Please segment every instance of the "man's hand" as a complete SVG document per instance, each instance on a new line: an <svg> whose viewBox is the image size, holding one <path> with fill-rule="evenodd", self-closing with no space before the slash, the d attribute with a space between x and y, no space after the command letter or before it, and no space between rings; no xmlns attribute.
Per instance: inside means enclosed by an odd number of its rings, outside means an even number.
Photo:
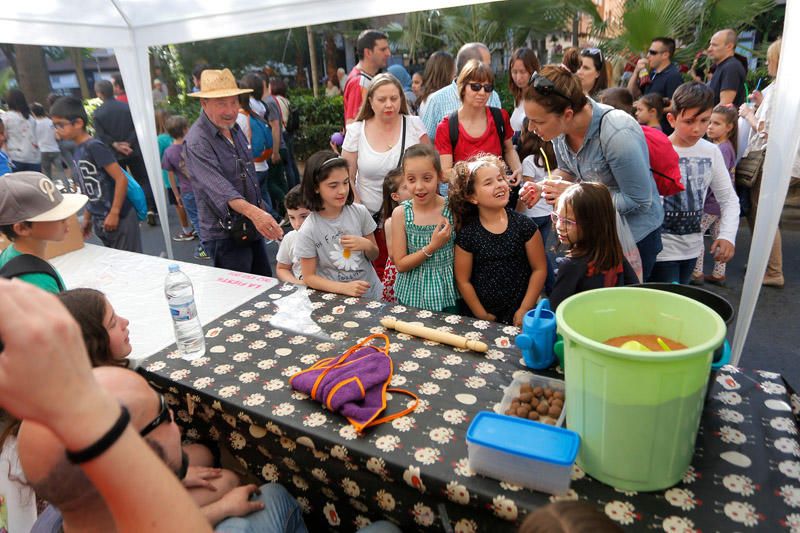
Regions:
<svg viewBox="0 0 800 533"><path fill-rule="evenodd" d="M126 157L133 153L133 151L129 143L122 141L112 142L112 148Z"/></svg>
<svg viewBox="0 0 800 533"><path fill-rule="evenodd" d="M281 159L280 154L278 150L273 149L273 151L270 157L270 160L273 164L277 164L281 162Z"/></svg>
<svg viewBox="0 0 800 533"><path fill-rule="evenodd" d="M109 212L104 221L103 225L105 232L113 232L117 230L119 225L119 213Z"/></svg>
<svg viewBox="0 0 800 533"><path fill-rule="evenodd" d="M645 69L648 67L648 63L647 59L643 58L640 58L635 65L634 74L638 74L641 70Z"/></svg>
<svg viewBox="0 0 800 533"><path fill-rule="evenodd" d="M217 479L222 476L222 470L218 468L204 467L194 467L190 466L185 477L182 481L183 486L188 489L195 488L204 488L213 491L218 491L214 484L208 480Z"/></svg>
<svg viewBox="0 0 800 533"><path fill-rule="evenodd" d="M717 239L712 244L710 250L715 260L722 263L726 263L733 258L735 251L735 245L724 239Z"/></svg>
<svg viewBox="0 0 800 533"><path fill-rule="evenodd" d="M252 214L248 215L248 216L255 226L259 233L268 239L273 240L280 240L283 236L283 231L275 220L271 215L259 208L254 207Z"/></svg>
<svg viewBox="0 0 800 533"><path fill-rule="evenodd" d="M239 486L233 489L222 497L219 502L223 506L225 517L241 517L246 516L254 512L264 509L264 503L258 500L254 501L250 499L253 494L260 495L260 491L257 485L253 484Z"/></svg>

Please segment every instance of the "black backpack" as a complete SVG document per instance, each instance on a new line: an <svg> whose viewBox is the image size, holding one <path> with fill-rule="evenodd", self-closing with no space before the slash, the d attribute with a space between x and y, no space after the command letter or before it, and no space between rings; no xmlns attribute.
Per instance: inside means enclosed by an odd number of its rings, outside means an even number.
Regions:
<svg viewBox="0 0 800 533"><path fill-rule="evenodd" d="M290 134L295 134L300 128L300 112L298 108L290 104L288 114L285 130Z"/></svg>
<svg viewBox="0 0 800 533"><path fill-rule="evenodd" d="M65 289L54 267L48 262L36 256L29 254L22 254L8 261L0 270L0 277L10 279L29 274L39 273L48 275L55 280L59 290L62 293Z"/></svg>
<svg viewBox="0 0 800 533"><path fill-rule="evenodd" d="M489 106L488 108L492 115L500 142L501 154L503 151L503 144L505 140L505 123L502 114L501 109L499 108ZM454 155L459 136L459 129L458 112L457 110L449 115L448 122L449 135L453 154Z"/></svg>

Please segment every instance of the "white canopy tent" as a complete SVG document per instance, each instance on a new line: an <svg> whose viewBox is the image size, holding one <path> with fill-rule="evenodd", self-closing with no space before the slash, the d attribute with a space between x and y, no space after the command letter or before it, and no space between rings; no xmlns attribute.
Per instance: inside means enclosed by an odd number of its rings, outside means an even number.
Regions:
<svg viewBox="0 0 800 533"><path fill-rule="evenodd" d="M6 5L0 13L0 40L7 43L114 49L126 88L136 130L162 220L167 221L166 202L162 183L156 138L148 55L148 46L188 42L398 13L478 3L474 0L410 0L400 3L381 0L174 0L167 2L156 0L84 0L79 3L63 0L28 0ZM788 187L792 162L800 140L800 94L790 88L800 84L800 8L797 2L787 2L783 46L778 76L781 81L774 94L774 108L780 110L772 119L759 209L734 340L733 363L739 362L758 297L771 243ZM168 256L173 257L168 224L162 225Z"/></svg>

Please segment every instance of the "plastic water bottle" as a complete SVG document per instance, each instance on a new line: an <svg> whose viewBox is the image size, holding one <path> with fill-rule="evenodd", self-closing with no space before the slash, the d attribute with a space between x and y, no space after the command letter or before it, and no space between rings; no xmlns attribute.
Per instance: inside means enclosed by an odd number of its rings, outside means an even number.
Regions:
<svg viewBox="0 0 800 533"><path fill-rule="evenodd" d="M203 328L198 316L195 303L193 287L190 279L182 272L178 264L171 264L165 282L165 293L173 322L177 345L183 359L193 360L205 355L205 345Z"/></svg>

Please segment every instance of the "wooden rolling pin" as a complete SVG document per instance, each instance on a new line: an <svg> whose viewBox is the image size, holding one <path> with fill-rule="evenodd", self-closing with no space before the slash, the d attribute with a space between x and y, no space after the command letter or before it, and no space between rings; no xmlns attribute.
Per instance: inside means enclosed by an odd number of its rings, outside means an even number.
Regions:
<svg viewBox="0 0 800 533"><path fill-rule="evenodd" d="M457 347L469 349L478 352L486 352L488 349L488 345L482 342L468 339L465 337L427 327L398 320L389 316L380 320L381 325L388 329L393 329L397 331L432 341Z"/></svg>

